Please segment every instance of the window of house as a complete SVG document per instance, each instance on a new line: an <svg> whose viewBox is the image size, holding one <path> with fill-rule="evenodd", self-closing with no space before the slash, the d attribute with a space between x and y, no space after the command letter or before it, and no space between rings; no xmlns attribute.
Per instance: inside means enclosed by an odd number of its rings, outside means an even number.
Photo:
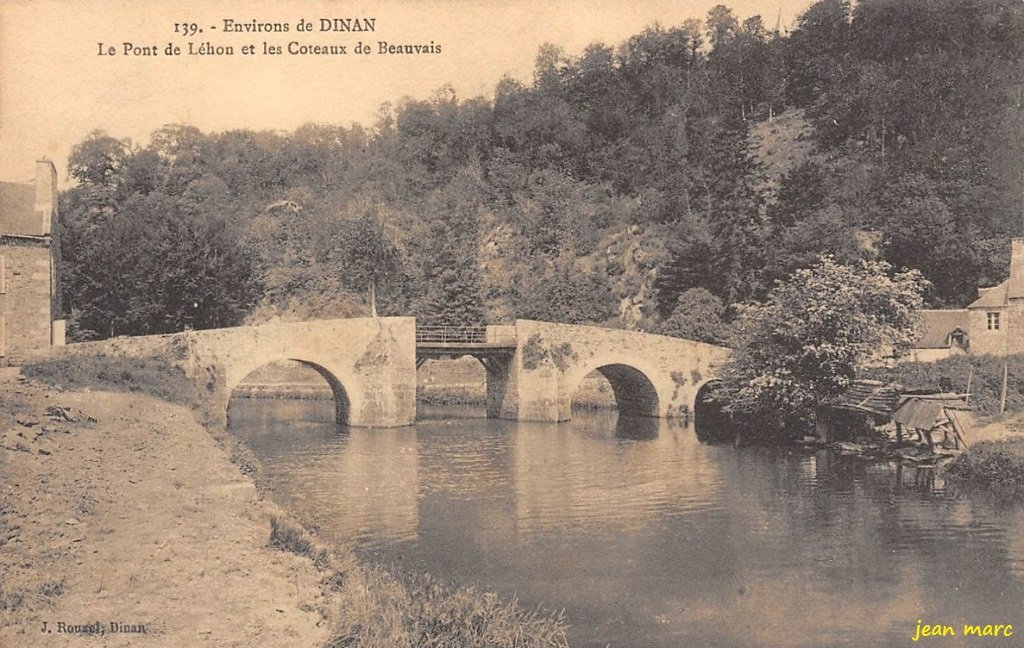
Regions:
<svg viewBox="0 0 1024 648"><path fill-rule="evenodd" d="M961 347L966 348L967 346L967 333L958 328L950 333L951 344L954 344Z"/></svg>
<svg viewBox="0 0 1024 648"><path fill-rule="evenodd" d="M1000 312L987 312L987 326L988 330L1000 330Z"/></svg>

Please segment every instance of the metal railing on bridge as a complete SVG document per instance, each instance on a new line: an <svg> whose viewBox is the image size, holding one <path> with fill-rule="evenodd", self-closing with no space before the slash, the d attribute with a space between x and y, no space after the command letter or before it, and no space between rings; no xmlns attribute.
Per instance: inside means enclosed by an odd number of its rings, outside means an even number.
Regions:
<svg viewBox="0 0 1024 648"><path fill-rule="evenodd" d="M483 344L488 342L487 335L487 328L483 326L416 326L416 342L430 344Z"/></svg>

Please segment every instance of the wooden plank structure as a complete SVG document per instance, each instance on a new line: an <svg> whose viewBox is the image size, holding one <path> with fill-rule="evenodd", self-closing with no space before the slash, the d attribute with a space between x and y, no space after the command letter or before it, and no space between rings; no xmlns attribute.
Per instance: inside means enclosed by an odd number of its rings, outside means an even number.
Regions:
<svg viewBox="0 0 1024 648"><path fill-rule="evenodd" d="M951 438L955 448L966 447L965 435L969 432L972 426L966 395L951 393L934 393L930 394L909 394L902 397L900 406L891 417L896 424L897 442L902 442L902 427L906 426L916 431L919 440L926 441L930 449L934 447L933 433L942 431L944 446Z"/></svg>
<svg viewBox="0 0 1024 648"><path fill-rule="evenodd" d="M900 393L895 386L875 380L857 380L829 406L838 409L852 411L858 411L881 417L889 417L900 406Z"/></svg>
<svg viewBox="0 0 1024 648"><path fill-rule="evenodd" d="M966 447L965 439L972 426L968 395L949 392L926 392L922 391L902 392L898 386L874 380L858 380L832 402L818 408L817 413L816 429L818 438L827 442L835 441L837 434L850 426L849 417L843 417L842 412L864 415L876 425L895 422L897 443L902 443L904 427L914 431L921 442L927 442L929 448L934 448L934 433L942 432L944 444L952 440L955 448Z"/></svg>
<svg viewBox="0 0 1024 648"><path fill-rule="evenodd" d="M856 380L850 387L831 402L818 407L816 411L816 435L820 441L830 442L847 438L852 430L866 419L870 419L877 426L889 420L892 414L900 406L900 394L894 386L875 380Z"/></svg>

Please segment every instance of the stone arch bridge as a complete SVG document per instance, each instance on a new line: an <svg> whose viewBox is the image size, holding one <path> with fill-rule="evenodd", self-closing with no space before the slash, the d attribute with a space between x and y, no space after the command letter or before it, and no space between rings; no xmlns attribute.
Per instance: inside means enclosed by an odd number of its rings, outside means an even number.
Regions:
<svg viewBox="0 0 1024 648"><path fill-rule="evenodd" d="M722 347L680 339L621 330L520 320L511 325L458 329L418 327L412 317L321 320L185 332L171 335L132 337L65 346L62 353L167 358L182 368L208 423L224 424L231 393L249 374L272 362L294 360L318 370L334 391L338 422L349 426L392 427L411 425L416 417L416 368L427 359L473 355L487 368L487 416L525 421L557 422L571 419L572 398L584 377L595 369L608 378L621 414L654 417L689 415L700 387L716 376L716 371L729 352Z"/></svg>

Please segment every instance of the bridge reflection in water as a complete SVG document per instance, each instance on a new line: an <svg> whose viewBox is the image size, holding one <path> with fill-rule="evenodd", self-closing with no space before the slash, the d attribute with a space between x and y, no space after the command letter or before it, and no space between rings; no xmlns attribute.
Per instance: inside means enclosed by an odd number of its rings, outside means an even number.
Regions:
<svg viewBox="0 0 1024 648"><path fill-rule="evenodd" d="M693 460L704 449L693 441L693 429L657 419L618 417L606 412L577 412L571 431L557 434L548 424L518 424L513 437L515 512L518 533L522 536L541 535L563 529L566 509L573 510L573 529L584 533L611 525L634 534L657 522L658 514L665 511L689 510L700 506L718 486L719 478L714 464Z"/></svg>
<svg viewBox="0 0 1024 648"><path fill-rule="evenodd" d="M452 502L504 501L503 511L487 525L487 531L528 537L563 528L566 508L574 512L573 524L581 530L610 523L635 531L644 528L662 509L685 510L698 505L719 482L713 464L690 460L702 447L693 442L693 428L673 422L643 417L618 417L613 410L578 411L570 428L542 423L518 423L483 419L480 409L421 406L421 419L415 427L383 429L347 428L332 424L330 401L238 398L231 401L231 426L258 455L275 454L274 469L288 472L290 498L300 508L312 511L340 508L345 513L327 523L339 536L369 545L413 541L442 521L467 514ZM453 412L459 415L474 414L479 418L450 418ZM679 470L680 464L693 464L693 469ZM333 487L321 488L327 479ZM448 534L452 527L441 522Z"/></svg>
<svg viewBox="0 0 1024 648"><path fill-rule="evenodd" d="M719 481L711 463L690 460L701 447L692 442L694 431L687 418L668 420L617 413L614 409L574 410L572 427L561 433L551 423L511 423L475 418L449 418L453 412L484 412L420 405L416 427L372 429L335 426L331 401L336 393L318 373L297 362L284 362L260 369L243 382L230 403L231 428L245 431L245 439L259 454L287 446L289 479L320 484L327 475L336 488L290 487L299 507L315 511L338 506L334 499L345 493L344 515L329 524L340 536L365 544L412 542L440 522L466 513L452 510L452 501L505 500L508 506L487 525L488 531L527 537L562 528L565 508L575 511L574 524L582 530L612 521L624 529L641 530L663 509L685 510L698 504ZM631 396L621 385L644 378L629 367L604 371L600 366L579 381L582 402L629 406ZM610 442L617 450L609 455L600 450ZM303 437L316 451L307 453ZM689 470L678 470L680 464L693 465ZM450 366L443 353L435 357ZM322 452L326 443L333 451Z"/></svg>
<svg viewBox="0 0 1024 648"><path fill-rule="evenodd" d="M240 398L231 401L231 427L258 456L275 455L287 448L285 463L268 465L268 481L273 485L279 470L285 469L296 488L288 488L288 500L302 511L338 510L338 500L343 498L342 515L333 516L324 523L347 541L399 542L416 538L419 519L417 496L420 490L420 472L416 429L411 427L381 429L343 428L333 423L333 408L329 401L284 399ZM321 488L325 478L330 479L331 488ZM331 452L323 452L325 447L333 448Z"/></svg>

